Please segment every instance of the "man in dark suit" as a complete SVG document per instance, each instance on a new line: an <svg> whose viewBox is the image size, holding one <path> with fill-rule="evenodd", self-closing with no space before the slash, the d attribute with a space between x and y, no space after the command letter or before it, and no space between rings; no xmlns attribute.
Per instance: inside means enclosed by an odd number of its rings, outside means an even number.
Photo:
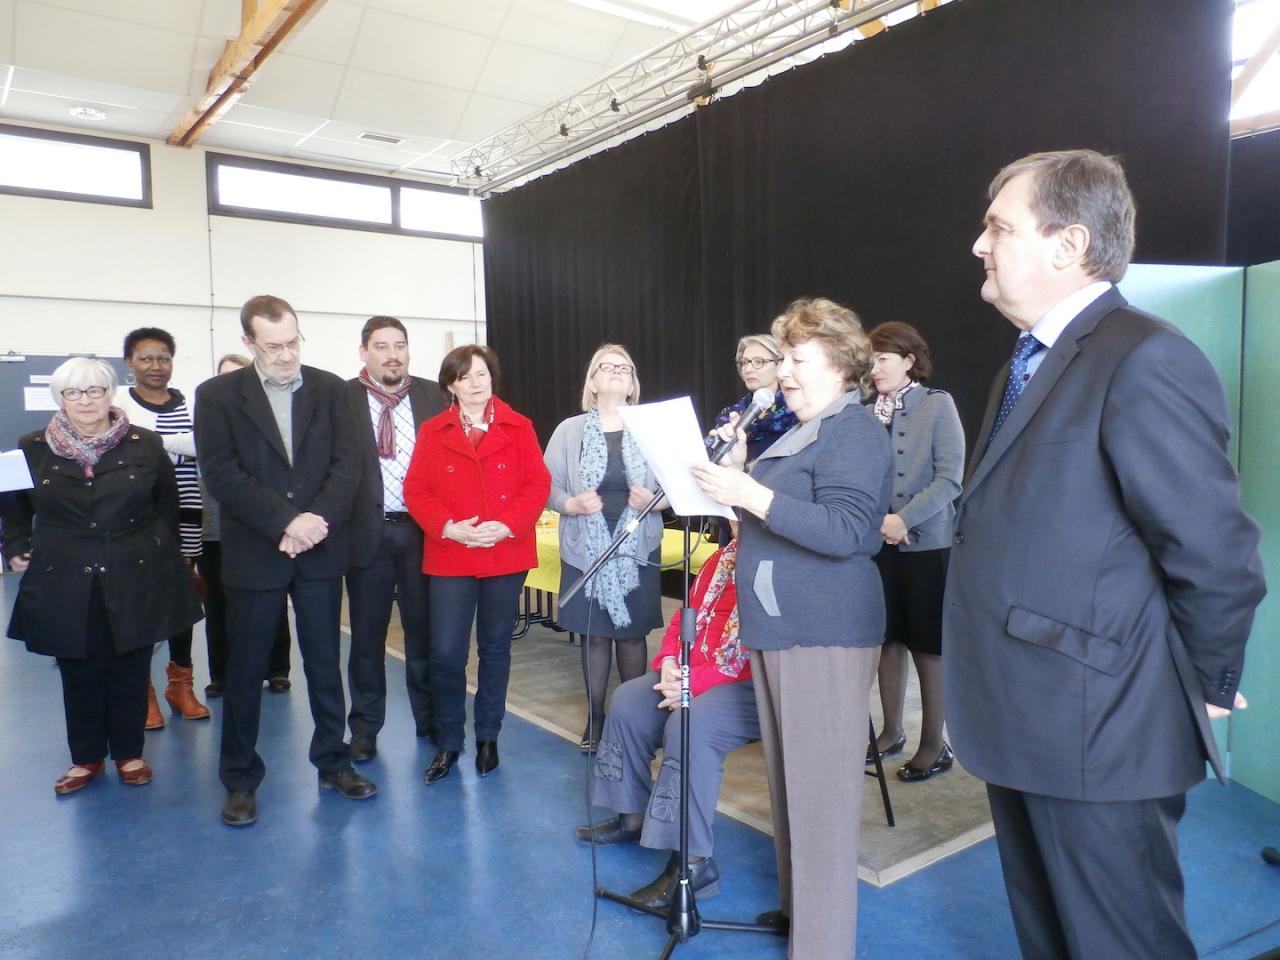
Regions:
<svg viewBox="0 0 1280 960"><path fill-rule="evenodd" d="M1025 958L1195 958L1186 926L1175 833L1189 788L1203 778L1206 759L1222 774L1209 719L1245 704L1236 694L1254 611L1265 591L1257 549L1259 530L1240 509L1237 476L1227 455L1230 422L1222 388L1205 355L1170 324L1129 307L1113 285L1125 272L1133 247L1134 208L1121 166L1091 150L1032 155L1008 166L993 180L984 230L972 249L987 271L981 294L1022 332L1012 360L996 379L960 499L944 616L944 682L950 732L965 768L987 782L1007 891L1022 952Z"/></svg>
<svg viewBox="0 0 1280 960"><path fill-rule="evenodd" d="M256 750L262 685L284 595L291 596L315 727L309 757L319 771L319 785L356 800L375 795L377 787L354 771L344 737L345 706L339 659L341 580L349 561L349 524L360 465L349 439L357 430L346 384L330 373L300 364L301 337L294 309L278 297L262 296L249 300L240 311L244 344L254 353L253 365L206 381L196 392L196 445L207 488L220 505L229 653L225 677L220 776L228 792L222 813L223 823L240 827L256 821L255 791L266 770Z"/></svg>
<svg viewBox="0 0 1280 960"><path fill-rule="evenodd" d="M351 704L349 719L351 760L360 762L376 755L376 738L385 721L386 690L385 645L393 598L398 606L403 630L408 694L418 737L435 736L429 682L430 645L427 577L422 573L423 533L407 512L402 488L420 424L445 409L442 394L434 381L411 377L407 331L399 319L376 315L364 324L359 354L365 368L348 385L359 425L355 434L361 467L351 539L351 567L346 574L351 630L348 674Z"/></svg>

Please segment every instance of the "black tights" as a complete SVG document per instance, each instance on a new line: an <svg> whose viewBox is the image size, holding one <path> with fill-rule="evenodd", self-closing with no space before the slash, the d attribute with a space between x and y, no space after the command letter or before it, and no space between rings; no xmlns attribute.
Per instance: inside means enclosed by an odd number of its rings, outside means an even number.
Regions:
<svg viewBox="0 0 1280 960"><path fill-rule="evenodd" d="M621 683L645 674L647 668L648 652L645 638L627 639L617 639L599 636L585 636L582 645L582 663L588 696L590 713L584 739L598 740L603 729L605 710L605 699L609 681L614 648L616 644L618 671Z"/></svg>
<svg viewBox="0 0 1280 960"><path fill-rule="evenodd" d="M192 655L192 647L193 629L189 627L183 631L169 639L168 643L170 656L170 661L181 667L189 668L193 666Z"/></svg>

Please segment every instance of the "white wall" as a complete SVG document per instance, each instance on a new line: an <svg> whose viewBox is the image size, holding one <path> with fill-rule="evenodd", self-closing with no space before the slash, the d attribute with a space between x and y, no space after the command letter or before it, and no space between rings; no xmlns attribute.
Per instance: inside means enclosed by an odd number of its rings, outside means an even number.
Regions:
<svg viewBox="0 0 1280 960"><path fill-rule="evenodd" d="M160 326L177 339L174 385L188 393L211 373L218 355L245 351L239 339L238 306L251 296L268 292L285 298L297 309L305 337L304 362L350 378L358 369L359 329L371 314L399 316L409 330L414 373L434 377L445 352L446 336L484 341L482 254L480 244L207 215L204 153L152 141L153 210L0 195L0 353L47 354L88 353L118 357L124 334L138 326Z"/></svg>

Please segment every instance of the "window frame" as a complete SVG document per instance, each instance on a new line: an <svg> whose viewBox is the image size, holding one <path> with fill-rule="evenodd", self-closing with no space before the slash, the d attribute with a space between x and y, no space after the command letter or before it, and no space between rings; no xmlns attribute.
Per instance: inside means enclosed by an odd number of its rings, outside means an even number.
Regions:
<svg viewBox="0 0 1280 960"><path fill-rule="evenodd" d="M146 142L30 127L0 121L0 133L24 138L86 145L135 153L139 156L142 194L141 198L135 199L98 194L86 194L67 191L11 186L0 182L0 194L6 195L111 205L153 210L152 172L150 144Z"/></svg>
<svg viewBox="0 0 1280 960"><path fill-rule="evenodd" d="M466 189L413 180L341 170L319 166L209 151L206 155L206 185L208 212L212 215L407 236L477 243L483 243L483 236L413 229L402 226L400 189L404 187L465 196L472 195ZM391 224L382 224L315 214L303 214L224 204L218 196L218 168L227 166L370 186L384 187L390 190Z"/></svg>

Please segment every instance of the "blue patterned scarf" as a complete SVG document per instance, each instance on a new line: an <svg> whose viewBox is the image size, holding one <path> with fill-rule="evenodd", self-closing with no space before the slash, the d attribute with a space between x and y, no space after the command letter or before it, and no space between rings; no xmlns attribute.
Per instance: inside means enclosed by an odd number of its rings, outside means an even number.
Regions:
<svg viewBox="0 0 1280 960"><path fill-rule="evenodd" d="M608 613L614 625L620 628L628 627L632 621L624 597L639 586L639 565L636 560L637 532L633 530L625 539L615 557L603 566L586 586L586 598L595 598ZM607 468L608 448L597 409L593 407L588 413L583 435L579 473L585 489L596 489L603 480ZM587 536L586 551L589 566L607 549L614 536L637 516L638 511L628 505L619 518L613 532L609 530L602 511L585 516ZM647 466L637 444L629 431L624 430L622 440L622 456L628 486L643 485L646 478Z"/></svg>

